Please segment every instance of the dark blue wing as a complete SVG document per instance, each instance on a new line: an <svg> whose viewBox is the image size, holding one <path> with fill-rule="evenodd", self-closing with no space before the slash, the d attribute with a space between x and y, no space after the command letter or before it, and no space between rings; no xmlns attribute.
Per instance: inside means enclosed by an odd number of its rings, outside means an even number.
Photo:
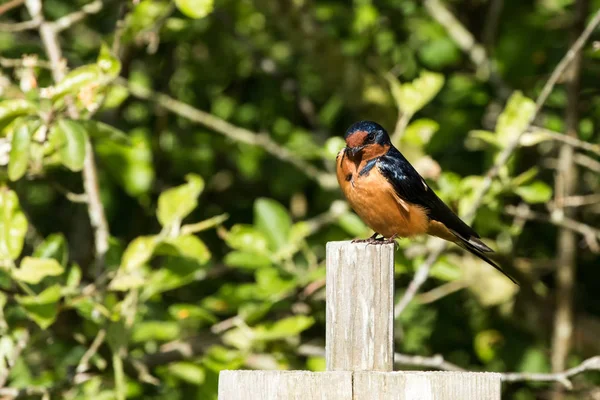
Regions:
<svg viewBox="0 0 600 400"><path fill-rule="evenodd" d="M434 192L414 168L396 148L392 147L387 153L379 158L378 166L383 176L391 183L399 197L410 203L422 206L426 211L430 219L438 221L467 241L471 238L479 238L478 234L458 217Z"/></svg>

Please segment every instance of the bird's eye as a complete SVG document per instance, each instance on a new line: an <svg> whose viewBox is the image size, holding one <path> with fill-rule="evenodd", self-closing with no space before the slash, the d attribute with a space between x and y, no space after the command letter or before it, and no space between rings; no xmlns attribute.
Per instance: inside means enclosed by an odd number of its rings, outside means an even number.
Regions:
<svg viewBox="0 0 600 400"><path fill-rule="evenodd" d="M368 142L369 141L373 141L375 137L374 133L369 133L367 137Z"/></svg>

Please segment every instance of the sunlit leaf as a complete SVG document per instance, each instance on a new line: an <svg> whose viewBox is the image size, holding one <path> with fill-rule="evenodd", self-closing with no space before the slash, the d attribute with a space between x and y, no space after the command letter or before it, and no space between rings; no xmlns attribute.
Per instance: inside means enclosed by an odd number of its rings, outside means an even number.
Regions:
<svg viewBox="0 0 600 400"><path fill-rule="evenodd" d="M149 260L153 253L157 244L157 240L156 236L140 236L133 240L127 247L123 255L120 268L126 271L130 271L135 270Z"/></svg>
<svg viewBox="0 0 600 400"><path fill-rule="evenodd" d="M29 317L43 329L48 328L55 320L58 313L58 304L57 304L61 297L61 289L59 285L53 285L37 295L33 296L15 296L18 303L22 306Z"/></svg>
<svg viewBox="0 0 600 400"><path fill-rule="evenodd" d="M180 329L178 323L173 321L160 321L144 321L136 323L134 326L131 340L135 343L140 343L147 342L152 340L165 341L173 340L180 336Z"/></svg>
<svg viewBox="0 0 600 400"><path fill-rule="evenodd" d="M68 259L68 246L65 238L62 233L55 233L49 235L42 243L37 246L33 254L34 257L46 259L51 258L56 260L64 267L66 267Z"/></svg>
<svg viewBox="0 0 600 400"><path fill-rule="evenodd" d="M62 164L72 171L79 171L83 168L86 152L85 143L87 139L87 135L85 130L79 121L61 119L51 128L50 135L50 140L59 155Z"/></svg>
<svg viewBox="0 0 600 400"><path fill-rule="evenodd" d="M489 131L481 130L473 130L469 132L469 133L467 138L465 142L466 147L470 150L474 151L483 149L490 145L496 148L502 147L500 141L499 143L498 136L494 133Z"/></svg>
<svg viewBox="0 0 600 400"><path fill-rule="evenodd" d="M174 0L177 7L182 13L191 18L197 19L206 17L208 15L212 12L214 7L213 0Z"/></svg>
<svg viewBox="0 0 600 400"><path fill-rule="evenodd" d="M8 173L9 178L11 181L15 181L21 178L25 173L27 171L30 153L30 148L32 132L29 125L27 123L23 122L14 130L11 142L11 148L9 156Z"/></svg>
<svg viewBox="0 0 600 400"><path fill-rule="evenodd" d="M502 335L499 331L495 330L487 330L477 333L474 340L474 345L475 351L480 360L484 362L489 362L495 358L498 350L498 346L502 343L503 339Z"/></svg>
<svg viewBox="0 0 600 400"><path fill-rule="evenodd" d="M189 320L206 322L211 323L216 323L217 319L211 312L202 307L196 305L190 304L174 304L169 307L169 313L174 319L181 320Z"/></svg>
<svg viewBox="0 0 600 400"><path fill-rule="evenodd" d="M167 255L184 257L192 259L202 265L208 262L211 258L211 254L204 242L194 235L184 235L171 239L165 240L156 250L158 254L163 254Z"/></svg>
<svg viewBox="0 0 600 400"><path fill-rule="evenodd" d="M0 260L5 259L9 259L14 260L19 256L22 250L24 240L28 225L27 220L20 208L19 202L16 193L6 187L0 186Z"/></svg>
<svg viewBox="0 0 600 400"><path fill-rule="evenodd" d="M407 127L403 136L403 142L409 144L421 147L425 145L430 141L433 136L439 129L439 124L435 121L428 119L423 118L412 122Z"/></svg>
<svg viewBox="0 0 600 400"><path fill-rule="evenodd" d="M44 278L48 276L56 276L60 275L64 272L64 268L54 259L45 259L29 257L24 257L19 267L13 271L13 277L20 281L32 284L37 284Z"/></svg>
<svg viewBox="0 0 600 400"><path fill-rule="evenodd" d="M284 318L271 324L258 326L255 330L255 338L261 340L273 340L284 339L291 336L296 335L307 329L313 325L315 321L314 318L303 315L298 315L290 317Z"/></svg>
<svg viewBox="0 0 600 400"><path fill-rule="evenodd" d="M94 120L87 120L83 121L80 121L90 137L95 140L105 140L127 145L131 145L131 139L122 131L112 126L102 122Z"/></svg>
<svg viewBox="0 0 600 400"><path fill-rule="evenodd" d="M170 373L174 376L186 382L191 384L200 385L204 382L205 378L205 374L204 369L200 366L196 364L191 362L182 361L169 364L168 368Z"/></svg>
<svg viewBox="0 0 600 400"><path fill-rule="evenodd" d="M233 267L249 269L254 269L272 265L269 257L265 255L252 252L236 251L232 251L226 255L224 259L224 263L229 266Z"/></svg>
<svg viewBox="0 0 600 400"><path fill-rule="evenodd" d="M66 286L70 288L76 288L80 283L81 282L82 274L81 268L77 264L73 264L69 270L66 280Z"/></svg>
<svg viewBox="0 0 600 400"><path fill-rule="evenodd" d="M392 94L400 111L405 114L409 115L413 115L431 101L441 89L444 83L444 75L428 71L421 71L419 77L408 83L400 84L395 77L388 75L387 77L391 87Z"/></svg>
<svg viewBox="0 0 600 400"><path fill-rule="evenodd" d="M119 140L95 140L95 150L101 160L103 165L115 181L121 185L130 196L139 196L148 192L151 188L154 176L152 153L149 134L144 129L135 129L129 132L130 143L126 144ZM96 132L106 139L103 133ZM104 131L100 126L97 127ZM111 137L114 137L111 132Z"/></svg>
<svg viewBox="0 0 600 400"><path fill-rule="evenodd" d="M112 54L110 49L104 42L101 46L100 52L97 61L98 66L103 73L111 77L117 77L121 69L121 64L118 58Z"/></svg>
<svg viewBox="0 0 600 400"><path fill-rule="evenodd" d="M507 102L505 108L498 118L496 125L496 132L499 142L503 145L507 144L519 135L526 129L535 110L535 103L530 99L522 95L522 93L516 90L511 96Z"/></svg>
<svg viewBox="0 0 600 400"><path fill-rule="evenodd" d="M250 225L236 224L231 229L226 235L225 240L228 246L234 249L251 253L267 253L268 243L266 236L262 232Z"/></svg>
<svg viewBox="0 0 600 400"><path fill-rule="evenodd" d="M17 117L22 116L29 115L35 113L36 109L36 105L28 100L20 99L14 99L10 100L5 100L0 102L0 130Z"/></svg>
<svg viewBox="0 0 600 400"><path fill-rule="evenodd" d="M354 237L357 237L363 235L367 235L369 232L369 228L365 224L355 213L351 212L346 212L337 219L337 224L349 234Z"/></svg>
<svg viewBox="0 0 600 400"><path fill-rule="evenodd" d="M179 223L197 206L197 199L205 187L204 181L200 176L193 174L186 175L187 183L164 191L159 197L157 215L159 222L164 226Z"/></svg>
<svg viewBox="0 0 600 400"><path fill-rule="evenodd" d="M56 85L45 90L46 97L56 100L67 95L76 95L81 88L88 85L98 83L100 80L102 71L96 63L79 67L71 71Z"/></svg>
<svg viewBox="0 0 600 400"><path fill-rule="evenodd" d="M324 153L326 158L334 160L340 151L345 145L345 142L343 138L337 136L329 138L325 143L324 148Z"/></svg>
<svg viewBox="0 0 600 400"><path fill-rule="evenodd" d="M258 198L254 204L254 223L257 228L267 239L269 246L272 250L278 250L288 242L291 225L291 219L287 211L281 204L274 200L265 198Z"/></svg>
<svg viewBox="0 0 600 400"><path fill-rule="evenodd" d="M547 202L551 199L552 195L552 188L545 183L541 181L536 181L532 183L524 186L517 187L515 190L516 193L528 203L532 204L537 203L543 203Z"/></svg>

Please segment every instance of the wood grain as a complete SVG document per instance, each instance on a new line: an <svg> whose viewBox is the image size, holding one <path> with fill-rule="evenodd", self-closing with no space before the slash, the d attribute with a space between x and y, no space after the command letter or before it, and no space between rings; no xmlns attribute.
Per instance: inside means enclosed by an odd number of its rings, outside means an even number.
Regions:
<svg viewBox="0 0 600 400"><path fill-rule="evenodd" d="M376 244L342 242L327 242L326 311L326 365L328 371L350 370L355 371L369 370L376 371L393 371L393 338L394 244Z"/></svg>
<svg viewBox="0 0 600 400"><path fill-rule="evenodd" d="M220 371L218 400L352 400L352 372L347 371L327 372L287 371Z"/></svg>
<svg viewBox="0 0 600 400"><path fill-rule="evenodd" d="M353 376L353 400L373 399L384 400L501 400L501 375L496 373L454 372L444 372L434 371L432 372L355 372Z"/></svg>

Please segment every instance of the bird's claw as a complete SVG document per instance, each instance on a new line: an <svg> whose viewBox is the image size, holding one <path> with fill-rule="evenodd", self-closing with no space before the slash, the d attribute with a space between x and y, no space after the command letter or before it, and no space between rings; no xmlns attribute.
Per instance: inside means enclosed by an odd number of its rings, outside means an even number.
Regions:
<svg viewBox="0 0 600 400"><path fill-rule="evenodd" d="M375 233L375 234L368 238L364 239L356 239L352 240L352 243L357 243L378 244L386 244L395 243L395 239L397 238L397 235L394 235L389 238L386 239L385 237L378 238L376 237L380 234Z"/></svg>

